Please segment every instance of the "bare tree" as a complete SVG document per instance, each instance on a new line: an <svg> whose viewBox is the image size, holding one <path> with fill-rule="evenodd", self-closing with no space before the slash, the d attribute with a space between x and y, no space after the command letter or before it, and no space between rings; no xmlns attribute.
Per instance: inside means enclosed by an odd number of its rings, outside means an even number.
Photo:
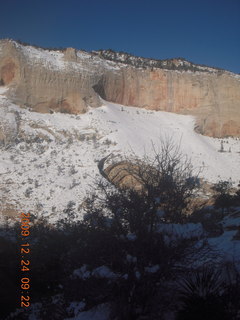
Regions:
<svg viewBox="0 0 240 320"><path fill-rule="evenodd" d="M97 185L104 195L105 204L112 214L119 219L127 218L130 223L130 232L137 225L147 226L151 232L156 227L158 221L173 222L183 222L189 205L193 195L199 184L199 179L193 172L193 168L190 159L180 151L180 146L175 144L171 138L162 143L158 151L153 144L153 157L146 155L142 158L138 157L135 154L130 160L126 159L118 164L113 165L110 170L104 169L104 176L111 184L101 182ZM126 177L128 177L128 183L126 183Z"/></svg>

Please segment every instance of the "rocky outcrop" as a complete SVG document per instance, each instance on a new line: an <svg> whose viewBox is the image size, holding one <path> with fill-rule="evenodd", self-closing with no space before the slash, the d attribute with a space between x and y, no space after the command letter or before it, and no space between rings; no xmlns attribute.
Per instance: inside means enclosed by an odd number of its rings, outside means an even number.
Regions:
<svg viewBox="0 0 240 320"><path fill-rule="evenodd" d="M99 93L104 93L104 99L126 105L136 106L154 110L159 110L178 113L195 115L197 119L196 128L199 133L217 137L229 135L240 136L240 80L227 73L216 72L212 73L188 72L180 72L157 69L152 71L148 69L144 70L133 68L127 68L116 75L109 72L105 75L102 81L102 87Z"/></svg>
<svg viewBox="0 0 240 320"><path fill-rule="evenodd" d="M100 165L104 166L105 160L109 157L106 157L101 160L100 161L98 166L99 170L99 173L107 180L112 184L118 187L123 188L132 188L136 190L137 191L142 190L142 187L141 178L137 176L136 172L139 172L138 168L131 163L127 161L122 161L112 164L108 166L104 169L100 167Z"/></svg>
<svg viewBox="0 0 240 320"><path fill-rule="evenodd" d="M88 106L97 107L101 105L99 96L106 100L124 105L171 112L194 115L196 119L196 131L203 134L216 137L222 137L230 135L240 136L240 76L229 72L217 69L195 65L181 59L166 60L162 61L133 57L129 55L98 52L89 53L69 48L61 52L45 50L21 45L13 41L3 39L0 43L0 84L9 86L8 94L14 102L23 107L27 107L38 112L53 112L82 113L86 111Z"/></svg>
<svg viewBox="0 0 240 320"><path fill-rule="evenodd" d="M62 53L51 52L33 48L25 47L11 41L2 41L0 44L1 48L0 55L0 80L3 85L9 85L8 95L14 102L22 107L26 107L38 112L48 112L53 111L71 113L82 113L86 111L88 104L96 107L101 105L100 100L98 96L89 84L88 70L81 71L75 68L74 62L74 51L70 50L66 50L66 56Z"/></svg>

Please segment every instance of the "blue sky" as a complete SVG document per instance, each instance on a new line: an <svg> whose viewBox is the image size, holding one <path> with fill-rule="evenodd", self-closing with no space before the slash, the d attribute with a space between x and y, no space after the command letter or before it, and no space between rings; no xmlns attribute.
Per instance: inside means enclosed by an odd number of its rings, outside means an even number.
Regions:
<svg viewBox="0 0 240 320"><path fill-rule="evenodd" d="M161 59L177 57L183 57L194 62L227 69L240 74L240 0L124 0L119 1L111 0L70 0L66 1L56 0L2 0L0 4L0 38L11 38L20 40L45 47L75 47L79 49L93 50L110 48L119 51L125 51L137 55Z"/></svg>

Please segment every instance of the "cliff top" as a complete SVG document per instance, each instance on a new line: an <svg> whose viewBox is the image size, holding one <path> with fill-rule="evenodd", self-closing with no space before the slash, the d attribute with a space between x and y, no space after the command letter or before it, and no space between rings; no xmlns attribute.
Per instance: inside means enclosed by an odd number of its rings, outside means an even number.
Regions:
<svg viewBox="0 0 240 320"><path fill-rule="evenodd" d="M56 48L57 47L46 48L31 44L26 43L18 40L6 39L0 39L0 44L4 42L12 42L19 45L26 47L30 47L41 50L46 51L57 51L66 54L70 49L75 52L78 56L82 53L90 57L97 57L106 61L122 65L128 65L132 66L136 68L151 69L155 68L159 69L172 70L183 72L185 71L214 73L221 74L226 73L234 75L236 77L240 76L224 69L194 63L189 61L182 57L167 59L155 59L136 56L125 52L118 52L111 49L103 50L104 49L89 52L85 50L81 49L79 50L71 48L62 48L64 47Z"/></svg>
<svg viewBox="0 0 240 320"><path fill-rule="evenodd" d="M172 70L185 71L191 71L196 72L194 71L205 72L215 72L222 73L226 70L223 69L211 67L194 63L189 61L182 57L167 59L155 59L136 56L125 52L117 52L110 49L104 50L93 51L93 53L99 56L104 59L109 60L120 63L128 64L137 68L155 68Z"/></svg>

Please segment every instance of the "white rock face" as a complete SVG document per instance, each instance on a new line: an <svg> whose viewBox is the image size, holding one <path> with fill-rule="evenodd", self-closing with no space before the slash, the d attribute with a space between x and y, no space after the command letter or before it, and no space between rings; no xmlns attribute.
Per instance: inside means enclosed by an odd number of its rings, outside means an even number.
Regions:
<svg viewBox="0 0 240 320"><path fill-rule="evenodd" d="M134 106L147 109L194 115L197 119L196 124L196 132L215 137L240 136L240 77L227 71L195 65L182 59L176 59L160 61L135 57L122 53L116 53L109 51L102 51L89 53L69 48L62 52L37 49L30 46L23 46L13 41L3 39L0 43L0 80L2 84L9 86L8 96L18 105L29 108L34 111L45 113L56 112L79 114L86 112L88 106L97 107L101 105L99 95L105 100L129 106Z"/></svg>

